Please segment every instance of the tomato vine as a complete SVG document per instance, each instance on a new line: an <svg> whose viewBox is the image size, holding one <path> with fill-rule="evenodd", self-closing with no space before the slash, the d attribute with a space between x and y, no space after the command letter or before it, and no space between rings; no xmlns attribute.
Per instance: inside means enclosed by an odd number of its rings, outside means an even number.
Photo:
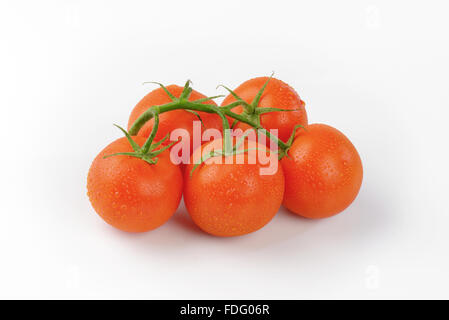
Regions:
<svg viewBox="0 0 449 320"><path fill-rule="evenodd" d="M157 131L159 122L159 115L166 112L182 109L196 114L200 118L196 111L200 111L210 113L215 113L222 119L223 127L223 149L207 155L206 157L235 155L239 152L236 146L241 144L241 140L235 145L232 144L232 140L230 134L230 127L226 116L235 119L231 127L234 127L237 122L243 122L260 131L270 139L274 141L279 147L279 159L285 156L292 143L295 132L298 126L294 129L290 138L287 142L281 140L260 125L260 115L271 112L288 111L295 111L290 109L266 108L257 108L259 102L266 87L272 76L271 75L259 91L252 102L248 103L241 98L229 88L223 85L219 85L231 93L235 97L236 101L224 106L217 106L203 103L223 96L222 95L212 96L192 101L187 100L192 92L191 81L187 81L179 98L175 97L163 84L156 82L145 82L159 85L167 94L171 100L169 103L151 106L137 118L130 128L128 132L122 128L116 125L125 135L133 148L134 152L113 154L105 157L117 155L127 155L139 158L151 164L157 163L157 156L178 141L176 141L160 149L156 149L168 138L168 134L159 142L152 144ZM155 122L151 133L146 142L141 148L135 143L131 137L137 134L144 124L153 118ZM237 114L231 110L237 106L242 106L244 110L243 114Z"/></svg>

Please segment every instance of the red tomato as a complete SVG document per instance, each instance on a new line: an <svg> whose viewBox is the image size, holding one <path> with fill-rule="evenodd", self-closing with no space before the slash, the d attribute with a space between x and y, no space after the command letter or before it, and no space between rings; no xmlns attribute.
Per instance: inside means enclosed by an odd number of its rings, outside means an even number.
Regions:
<svg viewBox="0 0 449 320"><path fill-rule="evenodd" d="M356 197L361 186L363 175L363 170L361 160L357 151L348 138L335 128L322 124L313 124L308 126L306 130L300 128L288 153L289 157L284 157L281 161L285 176L285 191L283 203L285 207L297 214L309 218L322 218L334 215L342 211L351 204Z"/></svg>
<svg viewBox="0 0 449 320"><path fill-rule="evenodd" d="M96 157L91 166L88 174L87 187L89 199L96 212L109 224L121 230L131 232L142 232L154 229L162 225L171 217L178 207L182 194L182 175L179 167L173 164L170 160L168 150L157 156L158 160L156 164L150 164L141 159L129 156L120 155L103 158L104 156L120 152L133 152L132 147L125 137L113 142L108 146ZM146 138L135 136L134 141L142 146Z"/></svg>
<svg viewBox="0 0 449 320"><path fill-rule="evenodd" d="M266 107L282 109L297 109L297 111L280 111L267 113L260 115L260 122L263 127L268 130L273 129L278 129L278 136L282 141L287 141L296 125L307 126L307 116L305 108L305 103L300 98L294 89L282 81L271 77L263 93L259 102L258 107ZM267 77L259 77L246 81L234 90L237 95L248 103L252 102L258 92L269 78ZM222 106L227 105L235 101L235 98L230 94L223 101ZM251 127L243 123L238 123L236 128L240 128L244 131ZM231 110L239 115L243 112L243 107L239 106ZM230 119L230 123L233 124L233 119Z"/></svg>
<svg viewBox="0 0 449 320"><path fill-rule="evenodd" d="M187 130L190 136L190 150L193 151L193 121L199 121L198 117L194 114L185 110L173 110L173 111L162 113L159 117L160 121L157 133L155 137L155 142L163 138L175 129L180 128ZM139 116L149 108L152 106L165 104L171 102L170 98L162 88L157 88L146 95L135 107L131 113L128 123L128 130ZM222 130L222 121L220 117L212 113L202 112L198 111L204 126L202 130L213 128L220 130ZM154 119L150 119L140 130L138 134L140 136L148 137L150 134L154 123ZM184 88L176 85L170 85L166 87L170 93L176 97L180 96ZM193 90L189 98L189 101L197 100L206 97L206 96L194 90ZM205 104L216 105L217 104L212 100L205 102ZM170 141L167 139L164 143L166 146Z"/></svg>
<svg viewBox="0 0 449 320"><path fill-rule="evenodd" d="M236 164L236 157L233 164L224 164L230 157L221 157L222 164L214 163L217 158L211 158L196 168L191 176L192 164L187 165L184 174L184 201L187 209L194 222L203 230L212 235L225 237L242 235L256 231L268 223L274 216L281 205L284 191L284 178L281 165L277 166L272 175L260 175L260 169L267 166L260 163L258 156L254 158L252 154L245 153L243 164ZM205 147L220 148L223 140L215 140L202 146ZM272 153L271 160L279 164L276 155ZM254 164L249 164L251 156L254 160ZM195 153L202 152L198 148Z"/></svg>

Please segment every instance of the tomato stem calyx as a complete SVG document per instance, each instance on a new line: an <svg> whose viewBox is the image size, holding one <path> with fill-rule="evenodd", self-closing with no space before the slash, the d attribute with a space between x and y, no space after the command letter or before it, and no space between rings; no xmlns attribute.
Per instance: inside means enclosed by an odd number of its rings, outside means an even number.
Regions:
<svg viewBox="0 0 449 320"><path fill-rule="evenodd" d="M244 149L240 148L244 142L245 138L250 134L247 130L237 141L232 147L232 149L228 151L222 150L213 150L207 154L201 157L200 161L194 165L191 171L190 172L190 176L192 176L194 171L202 164L209 159L215 157L232 156L241 154L254 150L258 150L258 148L257 147ZM231 143L232 145L232 140Z"/></svg>
<svg viewBox="0 0 449 320"><path fill-rule="evenodd" d="M266 88L269 82L274 75L274 71L272 73L258 92L251 103L248 103L241 98L238 94L226 86L224 85L220 85L216 88L221 87L225 89L235 98L237 103L240 102L243 108L243 110L240 116L247 120L246 124L255 124L259 127L261 127L261 115L266 113L275 112L279 112L283 111L287 112L296 111L299 109L286 109L270 107L259 107L259 103ZM230 128L234 128L240 120L236 119L235 118ZM230 107L224 106L226 107L226 111L230 111ZM285 146L280 145L281 149Z"/></svg>
<svg viewBox="0 0 449 320"><path fill-rule="evenodd" d="M292 145L296 134L297 129L302 128L307 131L307 128L302 125L296 125L293 129L292 133L289 138L287 142L285 143L287 147L285 148L280 150L279 156L279 160L283 158L284 157L290 158L290 155L289 157L288 152Z"/></svg>
<svg viewBox="0 0 449 320"><path fill-rule="evenodd" d="M150 164L156 164L158 160L157 156L172 146L172 145L178 141L175 141L159 149L157 149L162 143L168 139L169 133L162 139L155 143L153 143L154 138L157 131L158 126L159 122L159 117L157 113L155 115L155 123L152 131L150 135L142 147L141 147L135 142L127 131L118 125L113 124L122 131L135 152L123 152L106 155L102 158L108 158L114 156L123 155L135 157L143 160Z"/></svg>

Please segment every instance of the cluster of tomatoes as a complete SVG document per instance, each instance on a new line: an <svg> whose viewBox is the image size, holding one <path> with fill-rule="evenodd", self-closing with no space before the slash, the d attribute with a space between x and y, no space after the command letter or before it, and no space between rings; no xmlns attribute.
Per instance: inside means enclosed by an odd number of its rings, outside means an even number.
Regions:
<svg viewBox="0 0 449 320"><path fill-rule="evenodd" d="M175 213L183 196L187 211L193 220L203 231L216 236L237 236L253 232L261 228L271 220L282 205L294 213L307 218L325 218L339 213L352 203L359 191L362 181L363 172L361 160L357 151L348 138L335 128L322 124L308 124L305 105L293 88L282 81L271 77L261 77L246 81L234 90L227 89L230 93L219 107L213 100L190 88L189 82L183 87L172 85L158 88L145 96L131 112L127 131L122 129L126 136L113 142L100 152L93 162L88 173L87 188L90 201L96 212L109 224L119 229L130 232L145 232L161 226ZM229 150L222 149L226 138L215 139L193 150L193 142L189 141L193 159L203 148L212 146L223 151L209 154L208 159L198 163L176 164L171 160L170 151L176 142L168 143L167 136L176 129L183 128L193 138L193 124L201 118L202 129L214 128L222 131L227 128L278 130L272 138L279 146L279 153L271 153L266 146L257 145L258 149L266 148L271 160L276 162L276 171L270 174L260 174L262 168L266 165L244 148L240 153L244 158L243 162L227 161L229 157L236 157L236 148ZM211 161L218 157L223 161Z"/></svg>

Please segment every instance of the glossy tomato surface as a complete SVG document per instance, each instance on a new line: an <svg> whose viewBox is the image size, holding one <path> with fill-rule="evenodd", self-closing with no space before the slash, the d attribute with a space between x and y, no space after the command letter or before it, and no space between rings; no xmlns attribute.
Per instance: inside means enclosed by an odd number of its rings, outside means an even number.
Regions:
<svg viewBox="0 0 449 320"><path fill-rule="evenodd" d="M187 210L195 223L203 230L212 235L225 237L242 235L256 231L266 225L274 216L281 205L284 191L284 176L280 165L275 155L271 160L276 162L276 168L272 170L272 174L262 176L260 169L266 167L259 160L246 153L242 164L237 164L236 157L233 164L225 164L229 157L220 157L222 163L214 163L216 159L210 159L196 168L191 175L192 164L188 165L184 172L184 199ZM212 143L217 147L221 146L222 140L216 140L204 146L210 147ZM250 157L254 163L250 164ZM195 152L201 152L198 148Z"/></svg>
<svg viewBox="0 0 449 320"><path fill-rule="evenodd" d="M306 130L302 129L298 131L294 141L288 153L289 157L284 157L281 161L285 176L285 191L283 204L290 210L299 215L309 218L325 218L336 214L342 211L350 205L356 197L361 186L363 175L362 163L359 154L348 138L335 128L322 124L313 124L308 126Z"/></svg>
<svg viewBox="0 0 449 320"><path fill-rule="evenodd" d="M100 152L91 165L88 175L87 184L88 196L95 211L109 224L121 230L131 232L142 232L154 229L162 225L171 217L178 207L182 194L182 175L179 167L173 164L168 157L170 152L166 151L159 155L157 164L150 164L138 158L122 155L114 156L104 159L103 156L121 152L133 152L132 148L126 138L121 138L113 142ZM136 136L134 139L140 146L145 142L146 138Z"/></svg>

